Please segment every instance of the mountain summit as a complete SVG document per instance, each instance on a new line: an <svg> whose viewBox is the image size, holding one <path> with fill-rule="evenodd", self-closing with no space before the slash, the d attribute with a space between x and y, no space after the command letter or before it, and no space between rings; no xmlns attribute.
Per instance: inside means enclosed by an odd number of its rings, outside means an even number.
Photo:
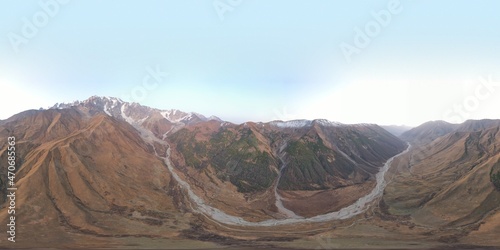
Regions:
<svg viewBox="0 0 500 250"><path fill-rule="evenodd" d="M159 114L171 123L178 123L189 124L211 120L222 121L221 119L215 116L206 117L200 114L192 112L187 113L176 109L165 110L161 110L141 105L137 103L133 103L125 102L118 98L112 97L105 97L93 96L83 101L76 101L72 103L59 103L48 109L63 109L76 108L87 112L92 115L99 112L103 112L108 115L117 118L121 118L131 123L139 123Z"/></svg>

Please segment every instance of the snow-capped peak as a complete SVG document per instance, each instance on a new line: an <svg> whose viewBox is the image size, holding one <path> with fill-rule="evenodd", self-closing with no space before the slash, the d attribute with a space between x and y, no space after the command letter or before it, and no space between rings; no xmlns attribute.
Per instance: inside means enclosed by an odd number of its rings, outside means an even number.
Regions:
<svg viewBox="0 0 500 250"><path fill-rule="evenodd" d="M211 116L206 119L211 120L213 120L221 122L223 122L223 120L216 116L212 116L214 115Z"/></svg>
<svg viewBox="0 0 500 250"><path fill-rule="evenodd" d="M313 121L323 126L330 127L335 127L341 126L345 125L339 122L330 121L325 119L317 119Z"/></svg>
<svg viewBox="0 0 500 250"><path fill-rule="evenodd" d="M273 127L274 126L282 128L299 128L309 126L311 125L312 121L308 120L292 120L290 121L273 121L270 123Z"/></svg>
<svg viewBox="0 0 500 250"><path fill-rule="evenodd" d="M81 108L82 111L94 114L97 112L101 112L106 114L109 116L124 120L132 124L141 124L146 121L149 117L153 117L153 113L158 113L171 123L177 123L190 124L212 120L216 120L222 122L222 120L215 116L211 116L208 118L200 114L192 112L187 113L176 109L165 110L161 110L141 105L137 103L129 103L115 97L107 97L93 96L83 101L76 101L69 103L58 103L48 109L66 109L74 107Z"/></svg>
<svg viewBox="0 0 500 250"><path fill-rule="evenodd" d="M305 120L301 119L303 120L280 121L273 121L269 123L273 126L274 126L282 128L295 128L308 127L313 125L314 124L318 124L325 127L332 127L345 126L345 124L324 119L309 120Z"/></svg>
<svg viewBox="0 0 500 250"><path fill-rule="evenodd" d="M186 113L175 109L170 109L172 110L166 110L160 111L160 114L167 120L171 122L176 123L180 122L183 120L190 119L188 118L192 115L190 113Z"/></svg>
<svg viewBox="0 0 500 250"><path fill-rule="evenodd" d="M176 123L188 123L200 121L208 121L213 120L222 121L221 119L215 116L211 116L208 118L201 114L193 112L188 113L174 109L170 110L166 110L160 111L160 112L163 117L171 122Z"/></svg>
<svg viewBox="0 0 500 250"><path fill-rule="evenodd" d="M91 97L83 101L75 101L68 103L57 103L53 106L48 109L63 109L81 105L86 105L107 106L112 109L113 108L120 104L126 103L125 102L118 98L113 97L109 97L91 96Z"/></svg>

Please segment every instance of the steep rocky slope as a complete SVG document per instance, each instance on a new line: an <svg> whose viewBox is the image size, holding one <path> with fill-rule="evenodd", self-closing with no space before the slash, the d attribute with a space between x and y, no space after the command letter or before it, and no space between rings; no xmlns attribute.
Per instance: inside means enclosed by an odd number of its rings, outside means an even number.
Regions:
<svg viewBox="0 0 500 250"><path fill-rule="evenodd" d="M463 228L464 230L450 235L442 240L460 241L462 237L477 230L497 230L499 224L494 221L500 207L500 192L495 187L492 176L500 167L500 128L498 121L486 120L482 121L469 121L459 126L454 130L436 139L429 144L423 143L418 144L404 157L399 159L393 166L394 177L386 189L384 200L390 214L410 216L412 222L422 226L446 228ZM499 244L496 240L490 239L490 243ZM488 224L486 229L480 224Z"/></svg>
<svg viewBox="0 0 500 250"><path fill-rule="evenodd" d="M15 135L17 159L16 185L18 189L16 200L18 207L16 214L20 241L41 241L45 238L60 242L70 242L70 233L81 233L100 236L141 236L175 236L188 227L189 220L182 213L182 196L179 195L175 184L166 170L162 161L151 155L155 152L151 145L146 144L131 125L103 114L90 117L76 109L37 111L21 114L8 120L0 129L0 153L2 161L6 161L6 137ZM6 225L7 209L0 209L0 217Z"/></svg>

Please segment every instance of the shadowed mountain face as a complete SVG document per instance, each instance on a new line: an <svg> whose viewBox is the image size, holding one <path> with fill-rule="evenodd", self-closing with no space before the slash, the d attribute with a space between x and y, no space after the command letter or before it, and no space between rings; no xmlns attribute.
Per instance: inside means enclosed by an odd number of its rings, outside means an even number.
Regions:
<svg viewBox="0 0 500 250"><path fill-rule="evenodd" d="M317 120L303 126L291 126L293 122L284 123L281 127L273 123L248 123L241 125L226 124L221 127L214 123L208 126L201 124L194 127L182 129L170 137L183 161L176 164L180 166L185 165L202 171L212 166L218 174L218 178L231 181L242 192L262 191L271 187L279 172L283 173L278 186L281 190L320 190L347 186L362 183L372 178L380 166L390 157L404 150L406 146L403 142L376 125L331 125Z"/></svg>
<svg viewBox="0 0 500 250"><path fill-rule="evenodd" d="M279 188L290 190L313 190L343 187L362 183L372 178L387 159L405 149L406 145L377 125L356 125L332 126L324 125L318 122L313 122L313 125L301 134L296 135L294 140L290 140L285 148L285 167Z"/></svg>

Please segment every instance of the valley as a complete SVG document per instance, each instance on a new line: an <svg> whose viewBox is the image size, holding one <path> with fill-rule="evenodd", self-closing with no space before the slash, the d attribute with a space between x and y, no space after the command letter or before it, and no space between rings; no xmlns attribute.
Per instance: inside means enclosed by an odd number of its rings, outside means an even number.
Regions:
<svg viewBox="0 0 500 250"><path fill-rule="evenodd" d="M500 193L495 185L496 173L500 173L500 120L469 121L462 124L450 124L440 121L427 123L400 134L399 138L375 124L344 124L322 120L304 120L233 124L217 118L174 110L159 110L107 97L92 97L87 100L70 104L58 104L53 109L23 112L0 123L0 160L6 161L6 137L16 136L18 158L16 207L18 214L16 244L22 247L54 246L51 242L58 242L57 247L136 247L173 248L268 248L327 249L334 248L389 248L494 247L500 245L495 235L500 232ZM6 190L3 185L0 219L7 224Z"/></svg>

